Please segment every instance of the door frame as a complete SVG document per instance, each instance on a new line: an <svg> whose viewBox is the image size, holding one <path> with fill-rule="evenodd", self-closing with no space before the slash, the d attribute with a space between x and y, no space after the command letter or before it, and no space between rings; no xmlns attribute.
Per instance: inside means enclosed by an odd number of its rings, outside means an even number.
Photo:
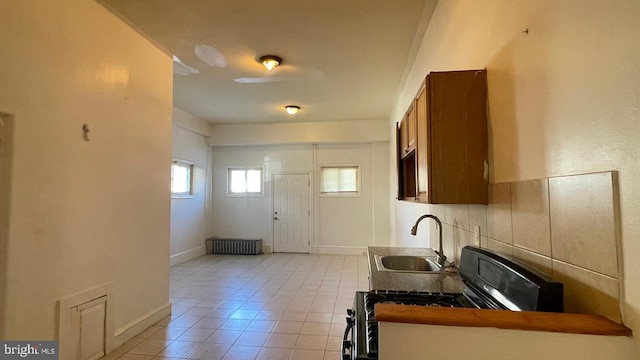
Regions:
<svg viewBox="0 0 640 360"><path fill-rule="evenodd" d="M309 171L294 171L292 172L271 172L271 180L270 213L269 212L271 239L271 252L274 253L275 243L274 211L275 201L274 203L275 193L274 189L275 185L275 177L279 175L307 175L309 180L309 226L308 230L309 234L309 254L315 254L314 241L314 221L315 217L314 206L314 185L313 172Z"/></svg>

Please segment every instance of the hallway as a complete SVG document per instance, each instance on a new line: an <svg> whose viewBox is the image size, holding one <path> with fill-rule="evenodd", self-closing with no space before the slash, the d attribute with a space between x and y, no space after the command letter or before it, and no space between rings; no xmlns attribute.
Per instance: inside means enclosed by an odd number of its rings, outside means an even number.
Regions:
<svg viewBox="0 0 640 360"><path fill-rule="evenodd" d="M134 360L155 359L222 359L226 360L263 359L313 360L338 359L345 323L346 309L351 307L355 290L368 290L368 270L365 256L314 255L300 254L269 254L257 256L207 255L170 268L170 280L172 316L159 322L131 340L104 359Z"/></svg>

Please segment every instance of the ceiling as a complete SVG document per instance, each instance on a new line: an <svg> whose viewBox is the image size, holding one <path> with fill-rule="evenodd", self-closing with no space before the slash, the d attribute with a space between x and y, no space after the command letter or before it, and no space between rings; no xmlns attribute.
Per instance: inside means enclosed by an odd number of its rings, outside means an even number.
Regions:
<svg viewBox="0 0 640 360"><path fill-rule="evenodd" d="M214 123L240 123L388 119L393 109L406 69L411 63L437 0L232 0L97 0L169 54L174 55L174 106L191 114ZM268 53L283 58L283 64L270 73L256 59ZM302 108L297 115L291 116L284 111L284 105L297 105Z"/></svg>

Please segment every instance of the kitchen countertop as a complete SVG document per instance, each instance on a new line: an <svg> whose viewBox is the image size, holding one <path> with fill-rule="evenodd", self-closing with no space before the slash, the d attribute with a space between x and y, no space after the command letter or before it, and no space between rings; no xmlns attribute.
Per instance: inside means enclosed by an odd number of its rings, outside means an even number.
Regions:
<svg viewBox="0 0 640 360"><path fill-rule="evenodd" d="M604 318L593 315L560 313L520 312L501 310L462 308L406 306L376 303L375 316L378 321L379 351L379 360L416 359L424 359L427 353L430 359L439 359L546 360L588 359L627 360L637 360L637 347L629 329Z"/></svg>
<svg viewBox="0 0 640 360"><path fill-rule="evenodd" d="M436 254L432 249L426 248L384 247L377 247L371 246L367 248L367 253L369 269L369 285L371 290L390 290L413 291L424 291L448 293L462 293L464 286L461 279L457 273L446 273L442 272L432 273L418 273L404 272L382 271L378 271L375 261L375 255L403 255L426 256L436 258Z"/></svg>
<svg viewBox="0 0 640 360"><path fill-rule="evenodd" d="M510 329L595 335L632 336L631 330L623 325L614 322L601 316L588 314L557 313L481 309L461 308L419 307L390 304L375 304L376 321L418 324L453 326L476 327L490 327L502 329Z"/></svg>

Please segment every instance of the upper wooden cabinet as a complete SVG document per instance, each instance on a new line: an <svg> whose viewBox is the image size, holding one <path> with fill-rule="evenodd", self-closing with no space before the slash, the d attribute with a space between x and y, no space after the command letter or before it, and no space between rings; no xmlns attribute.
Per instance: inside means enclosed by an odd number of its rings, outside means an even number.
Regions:
<svg viewBox="0 0 640 360"><path fill-rule="evenodd" d="M487 166L488 143L486 97L486 73L483 69L470 71L432 72L426 78L418 92L407 114L413 113L415 118L416 143L415 148L415 172L407 171L406 160L401 162L406 155L399 150L398 161L404 165L398 167L399 179L405 186L398 199L411 200L435 204L488 204L488 171ZM417 189L405 189L407 185L414 185ZM413 181L406 178L413 176Z"/></svg>

